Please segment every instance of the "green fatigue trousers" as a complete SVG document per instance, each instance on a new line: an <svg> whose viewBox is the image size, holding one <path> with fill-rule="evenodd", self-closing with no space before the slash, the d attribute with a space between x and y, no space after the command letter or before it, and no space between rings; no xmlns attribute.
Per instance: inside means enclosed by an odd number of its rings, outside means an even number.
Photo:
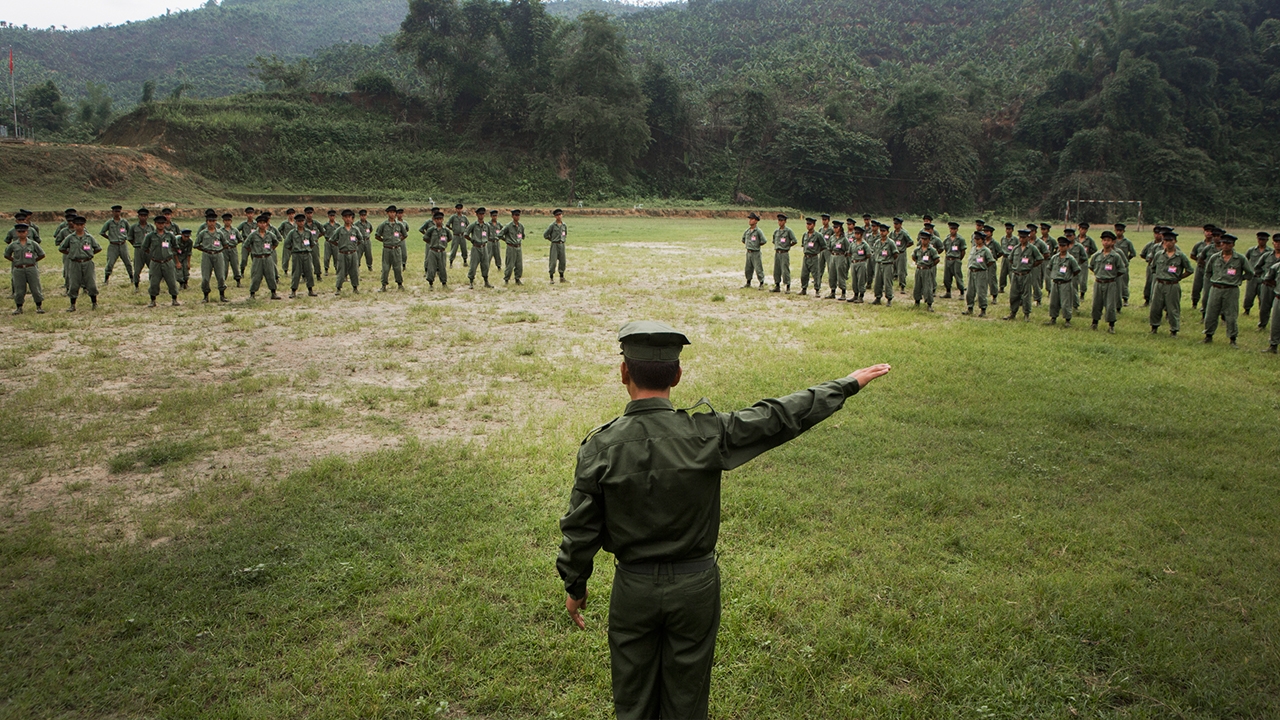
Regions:
<svg viewBox="0 0 1280 720"><path fill-rule="evenodd" d="M359 280L360 254L359 250L335 252L334 256L336 279L336 290L341 291L344 280L349 280L353 289L358 291ZM443 261L443 253L439 253L442 263Z"/></svg>
<svg viewBox="0 0 1280 720"><path fill-rule="evenodd" d="M1250 312L1253 306L1255 299L1258 299L1260 294L1259 290L1262 286L1260 279L1260 273L1255 272L1254 276L1250 279L1246 281L1243 303L1244 310L1247 315Z"/></svg>
<svg viewBox="0 0 1280 720"><path fill-rule="evenodd" d="M558 271L560 275L564 274L566 267L566 255L564 242L550 242L548 265L549 274L554 274Z"/></svg>
<svg viewBox="0 0 1280 720"><path fill-rule="evenodd" d="M311 258L313 270L313 277L320 277L323 270L321 256L321 252L318 241L313 240L311 247Z"/></svg>
<svg viewBox="0 0 1280 720"><path fill-rule="evenodd" d="M946 293L950 294L953 280L962 296L966 290L963 277L964 269L962 258L945 258L943 283Z"/></svg>
<svg viewBox="0 0 1280 720"><path fill-rule="evenodd" d="M1275 301L1275 287L1262 283L1259 290L1259 328L1267 328L1269 321L1269 317Z"/></svg>
<svg viewBox="0 0 1280 720"><path fill-rule="evenodd" d="M398 246L388 246L384 245L382 249L381 258L382 267L381 280L382 287L387 287L390 272L394 269L394 275L397 285L403 285L401 254L402 248Z"/></svg>
<svg viewBox="0 0 1280 720"><path fill-rule="evenodd" d="M908 263L907 253L905 249L896 256L895 271L895 279L902 291L905 292L906 286Z"/></svg>
<svg viewBox="0 0 1280 720"><path fill-rule="evenodd" d="M1036 265L1032 268L1030 277L1032 297L1037 304L1042 301L1042 286L1044 283L1044 276L1048 265L1045 261L1040 264Z"/></svg>
<svg viewBox="0 0 1280 720"><path fill-rule="evenodd" d="M134 247L134 274L132 279L136 288L140 283L140 276L143 269L149 267L149 259L142 249L140 244Z"/></svg>
<svg viewBox="0 0 1280 720"><path fill-rule="evenodd" d="M309 291L313 290L315 282L312 266L310 260L310 251L305 252L295 252L291 262L291 290L296 292L299 287L300 283L305 285ZM274 291L269 282L268 287Z"/></svg>
<svg viewBox="0 0 1280 720"><path fill-rule="evenodd" d="M1061 314L1067 321L1071 321L1076 304L1076 294L1073 280L1052 280L1052 286L1049 292L1049 310L1051 319L1056 319Z"/></svg>
<svg viewBox="0 0 1280 720"><path fill-rule="evenodd" d="M70 263L69 254L63 254L62 257L63 274L64 284L64 289L69 292L70 276Z"/></svg>
<svg viewBox="0 0 1280 720"><path fill-rule="evenodd" d="M857 300L862 300L869 282L868 273L871 265L870 261L866 260L859 261L854 260L851 265L851 289L854 295Z"/></svg>
<svg viewBox="0 0 1280 720"><path fill-rule="evenodd" d="M490 264L489 259L488 243L472 244L468 274L468 280L473 284L478 267L485 283L488 284L489 280L488 277Z"/></svg>
<svg viewBox="0 0 1280 720"><path fill-rule="evenodd" d="M1081 300L1086 296L1089 277L1089 272L1085 271L1082 266L1082 270L1075 278L1077 291Z"/></svg>
<svg viewBox="0 0 1280 720"><path fill-rule="evenodd" d="M1197 308L1201 307L1200 302L1205 283L1205 272L1206 268L1205 264L1197 263L1193 277L1192 292L1192 300L1193 308Z"/></svg>
<svg viewBox="0 0 1280 720"><path fill-rule="evenodd" d="M1130 266L1126 265L1126 269L1120 276L1119 280L1122 304L1128 305L1130 295L1129 291L1130 277L1128 267Z"/></svg>
<svg viewBox="0 0 1280 720"><path fill-rule="evenodd" d="M329 272L331 259L335 260L334 266L336 270L336 258L333 257L336 255L336 250L334 245L326 240L324 243L323 262L323 267L326 274Z"/></svg>
<svg viewBox="0 0 1280 720"><path fill-rule="evenodd" d="M133 281L133 267L130 259L127 245L123 242L118 243L110 242L107 249L107 260L105 268L104 283L108 280L113 271L115 265L118 260L122 261L130 281Z"/></svg>
<svg viewBox="0 0 1280 720"><path fill-rule="evenodd" d="M42 305L44 299L41 287L38 266L33 264L25 267L16 265L11 268L11 282L12 296L17 308L22 308L28 291L37 305Z"/></svg>
<svg viewBox="0 0 1280 720"><path fill-rule="evenodd" d="M1280 301L1273 302L1269 318L1270 328L1269 344L1273 346L1280 345Z"/></svg>
<svg viewBox="0 0 1280 720"><path fill-rule="evenodd" d="M426 278L430 284L434 284L435 279L438 278L442 286L447 285L447 269L446 254L443 248L436 250L428 247L426 251L426 256L424 264L424 270Z"/></svg>
<svg viewBox="0 0 1280 720"><path fill-rule="evenodd" d="M775 250L775 259L773 269L775 288L785 285L789 288L791 284L791 279L789 257L789 251L779 250Z"/></svg>
<svg viewBox="0 0 1280 720"><path fill-rule="evenodd" d="M1001 259L999 275L999 290L1003 292L1007 288L1007 283L1010 273L1010 266L1008 254L1006 255Z"/></svg>
<svg viewBox="0 0 1280 720"><path fill-rule="evenodd" d="M149 293L152 300L158 296L162 278L165 283L171 297L176 298L178 294L178 287L173 260L168 260L163 262L153 261L149 262Z"/></svg>
<svg viewBox="0 0 1280 720"><path fill-rule="evenodd" d="M67 268L68 276L68 289L69 297L74 300L78 297L82 287L91 298L96 298L98 292L96 284L96 268L92 260L84 260L82 261L70 261Z"/></svg>
<svg viewBox="0 0 1280 720"><path fill-rule="evenodd" d="M993 268L988 271L989 288L989 292L992 297L999 295L999 281L997 269Z"/></svg>
<svg viewBox="0 0 1280 720"><path fill-rule="evenodd" d="M988 308L988 292L989 286L988 277L988 271L984 270L976 270L971 268L969 271L969 286L967 290L966 301L968 309L972 310L976 299L979 307L983 312Z"/></svg>
<svg viewBox="0 0 1280 720"><path fill-rule="evenodd" d="M504 272L504 280L509 280L513 275L518 282L522 277L523 270L522 251L522 246L517 246L508 244L506 252L506 268Z"/></svg>
<svg viewBox="0 0 1280 720"><path fill-rule="evenodd" d="M369 272L372 272L373 266L373 255L372 250L374 238L370 237L366 237L362 247L362 252L357 257L357 259L362 256L365 262L366 268Z"/></svg>
<svg viewBox="0 0 1280 720"><path fill-rule="evenodd" d="M832 292L838 289L843 297L847 290L847 285L849 273L849 258L845 255L837 255L833 254L830 261L829 272L829 285Z"/></svg>
<svg viewBox="0 0 1280 720"><path fill-rule="evenodd" d="M810 276L812 276L814 285L815 293L820 293L822 276L819 266L821 261L820 254L805 254L802 261L801 280L802 291L807 291Z"/></svg>
<svg viewBox="0 0 1280 720"><path fill-rule="evenodd" d="M1144 303L1150 303L1152 299L1153 287L1155 282L1153 270L1153 265L1147 263L1145 274L1144 297Z"/></svg>
<svg viewBox="0 0 1280 720"><path fill-rule="evenodd" d="M465 267L468 263L468 243L463 234L454 234L450 243L449 260L449 264L452 265L460 250Z"/></svg>
<svg viewBox="0 0 1280 720"><path fill-rule="evenodd" d="M923 300L930 308L934 301L937 285L936 265L925 269L917 266L913 286L913 299L917 304Z"/></svg>
<svg viewBox="0 0 1280 720"><path fill-rule="evenodd" d="M1033 274L1031 270L1023 272L1011 272L1009 291L1011 313L1016 314L1020 308L1025 315L1030 315L1032 303Z"/></svg>
<svg viewBox="0 0 1280 720"><path fill-rule="evenodd" d="M277 290L277 281L276 266L271 255L254 256L251 269L251 276L250 293L255 294L265 280L268 289L274 294Z"/></svg>
<svg viewBox="0 0 1280 720"><path fill-rule="evenodd" d="M1121 291L1119 278L1108 281L1094 281L1094 296L1092 306L1092 321L1095 325L1102 319L1105 311L1105 319L1108 324L1116 323L1117 314L1121 304Z"/></svg>
<svg viewBox="0 0 1280 720"><path fill-rule="evenodd" d="M829 250L822 250L817 256L817 265L816 276L819 278L825 277L826 275L831 256ZM815 279L815 292L818 292L817 283Z"/></svg>
<svg viewBox="0 0 1280 720"><path fill-rule="evenodd" d="M201 265L201 287L203 294L207 296L211 290L210 279L212 275L216 279L217 287L220 293L224 292L226 288L227 262L225 252L203 253Z"/></svg>
<svg viewBox="0 0 1280 720"><path fill-rule="evenodd" d="M1154 327L1160 327L1164 315L1168 315L1169 329L1176 334L1180 329L1180 321L1181 287L1180 282L1170 281L1156 281L1150 301L1149 324Z"/></svg>
<svg viewBox="0 0 1280 720"><path fill-rule="evenodd" d="M244 277L246 269L251 258L251 254L248 241L246 241L241 243L241 255L239 263L239 269L240 277Z"/></svg>
<svg viewBox="0 0 1280 720"><path fill-rule="evenodd" d="M495 265L497 269L502 270L502 265L500 247L498 239L490 233L492 238L488 243L485 255L486 262ZM487 273L483 276L487 277Z"/></svg>
<svg viewBox="0 0 1280 720"><path fill-rule="evenodd" d="M874 297L878 301L882 296L891 301L894 295L894 284L895 262L892 261L888 262L876 262L876 274L874 282Z"/></svg>
<svg viewBox="0 0 1280 720"><path fill-rule="evenodd" d="M684 574L638 574L619 569L615 573L609 609L608 630L615 711L618 720L650 720L654 718L694 719L707 717L715 645L721 617L719 568L714 567L703 572Z"/></svg>
<svg viewBox="0 0 1280 720"><path fill-rule="evenodd" d="M1240 291L1239 286L1220 286L1210 284L1207 295L1206 312L1204 319L1204 331L1205 335L1211 336L1216 332L1220 318L1225 322L1229 337L1235 339L1238 334L1237 320L1239 311Z"/></svg>
<svg viewBox="0 0 1280 720"><path fill-rule="evenodd" d="M745 261L745 274L746 282L749 286L754 274L760 285L764 285L764 272L760 250L747 250Z"/></svg>
<svg viewBox="0 0 1280 720"><path fill-rule="evenodd" d="M181 285L187 284L189 280L190 260L190 255L184 255L182 256L176 256L174 260L175 280Z"/></svg>
<svg viewBox="0 0 1280 720"><path fill-rule="evenodd" d="M226 247L224 250L224 261L227 268L227 274L232 275L237 283L241 280L241 273L238 260L238 250L234 247Z"/></svg>

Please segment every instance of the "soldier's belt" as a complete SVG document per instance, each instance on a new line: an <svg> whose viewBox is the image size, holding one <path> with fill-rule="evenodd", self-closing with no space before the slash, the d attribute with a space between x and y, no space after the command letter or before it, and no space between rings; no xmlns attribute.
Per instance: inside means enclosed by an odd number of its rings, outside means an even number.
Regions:
<svg viewBox="0 0 1280 720"><path fill-rule="evenodd" d="M359 252L359 250L346 250L348 251L339 250L340 255L341 254L354 254Z"/></svg>
<svg viewBox="0 0 1280 720"><path fill-rule="evenodd" d="M849 253L845 253L832 251L831 255L838 257L847 257Z"/></svg>
<svg viewBox="0 0 1280 720"><path fill-rule="evenodd" d="M658 575L669 574L692 574L706 571L716 566L716 559L714 555L700 560L677 563L618 563L617 568L623 571L634 574Z"/></svg>
<svg viewBox="0 0 1280 720"><path fill-rule="evenodd" d="M1108 279L1099 279L1095 278L1095 282L1099 284L1106 284L1110 283L1115 282L1116 278Z"/></svg>
<svg viewBox="0 0 1280 720"><path fill-rule="evenodd" d="M84 259L72 259L73 262L79 262L81 263L86 262L90 262L94 259L92 258L88 258Z"/></svg>
<svg viewBox="0 0 1280 720"><path fill-rule="evenodd" d="M787 253L789 252L789 248L785 249L781 249L775 248L775 252L778 253Z"/></svg>
<svg viewBox="0 0 1280 720"><path fill-rule="evenodd" d="M124 245L126 241L109 241L109 244L114 245Z"/></svg>
<svg viewBox="0 0 1280 720"><path fill-rule="evenodd" d="M1029 275L1032 272L1029 270L1025 271L1013 271L1012 270L1013 274L1021 276Z"/></svg>
<svg viewBox="0 0 1280 720"><path fill-rule="evenodd" d="M549 241L553 244L562 244L566 241L562 240L558 240L560 241L554 240Z"/></svg>
<svg viewBox="0 0 1280 720"><path fill-rule="evenodd" d="M819 253L806 253L805 252L804 257L817 257Z"/></svg>
<svg viewBox="0 0 1280 720"><path fill-rule="evenodd" d="M753 249L747 248L747 252L752 253L757 253L760 251L757 249Z"/></svg>
<svg viewBox="0 0 1280 720"><path fill-rule="evenodd" d="M1238 288L1238 285L1216 283L1210 282L1211 286L1215 288L1220 288L1224 289L1229 288Z"/></svg>
<svg viewBox="0 0 1280 720"><path fill-rule="evenodd" d="M430 248L431 250L442 253L446 251L446 248ZM357 252L355 251L349 251L352 252Z"/></svg>
<svg viewBox="0 0 1280 720"><path fill-rule="evenodd" d="M12 265L12 269L23 269L28 268L35 267L35 264L20 265L14 264L16 265Z"/></svg>
<svg viewBox="0 0 1280 720"><path fill-rule="evenodd" d="M1157 283L1162 284L1174 284L1172 285L1180 284L1180 281L1176 280L1157 280Z"/></svg>
<svg viewBox="0 0 1280 720"><path fill-rule="evenodd" d="M1056 284L1064 284L1071 283L1074 278L1069 279L1055 279L1052 281Z"/></svg>
<svg viewBox="0 0 1280 720"><path fill-rule="evenodd" d="M163 260L159 260L154 258L149 258L149 262L160 264L164 264L169 262L174 258L168 258Z"/></svg>
<svg viewBox="0 0 1280 720"><path fill-rule="evenodd" d="M486 246L489 241L485 241L475 242L474 241L470 243L477 248L482 248Z"/></svg>

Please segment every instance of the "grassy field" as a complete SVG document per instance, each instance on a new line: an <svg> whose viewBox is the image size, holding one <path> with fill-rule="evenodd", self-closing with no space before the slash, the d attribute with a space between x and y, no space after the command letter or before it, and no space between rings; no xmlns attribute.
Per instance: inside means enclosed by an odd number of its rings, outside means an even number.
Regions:
<svg viewBox="0 0 1280 720"><path fill-rule="evenodd" d="M941 301L937 314L743 290L737 220L570 219L569 284L546 284L544 241L528 244L524 286L470 291L455 267L449 292L426 290L417 242L406 292L347 294L271 303L231 289L232 305L201 305L194 282L181 308L145 309L146 296L113 282L97 312L64 313L56 262L43 263L50 314L0 319L0 411L10 449L0 459L0 717L448 718L610 717L606 619L612 561L600 555L584 632L571 629L553 564L578 440L623 409L615 331L628 318L664 319L691 334L677 407L705 398L726 411L884 361L896 369L807 435L724 477L721 543L725 607L710 705L715 718L1266 718L1280 716L1280 475L1277 471L1280 366L1243 315L1240 350L1201 345L1189 307L1182 337L1149 336L1140 301L1121 314L1117 335L1041 326L1047 310L1036 307L1031 324L960 316L961 301Z"/></svg>

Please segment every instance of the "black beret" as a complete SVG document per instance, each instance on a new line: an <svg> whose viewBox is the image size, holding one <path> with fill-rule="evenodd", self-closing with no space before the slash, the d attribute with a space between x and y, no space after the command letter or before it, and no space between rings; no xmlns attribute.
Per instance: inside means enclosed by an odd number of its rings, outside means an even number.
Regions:
<svg viewBox="0 0 1280 720"><path fill-rule="evenodd" d="M511 216L518 216L522 214L521 210L517 209L515 209L510 211Z"/></svg>
<svg viewBox="0 0 1280 720"><path fill-rule="evenodd" d="M1267 239L1271 237L1269 233L1265 232L1259 232L1255 234L1259 238Z"/></svg>
<svg viewBox="0 0 1280 720"><path fill-rule="evenodd" d="M304 208L304 213L312 213L314 212L314 208L310 206Z"/></svg>

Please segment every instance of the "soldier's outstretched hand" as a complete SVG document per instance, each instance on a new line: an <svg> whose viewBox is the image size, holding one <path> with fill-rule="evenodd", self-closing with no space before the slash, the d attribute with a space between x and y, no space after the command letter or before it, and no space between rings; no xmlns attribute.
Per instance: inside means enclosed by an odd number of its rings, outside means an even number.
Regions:
<svg viewBox="0 0 1280 720"><path fill-rule="evenodd" d="M879 364L854 371L849 376L858 381L859 389L864 388L869 382L890 372L891 368L890 364Z"/></svg>
<svg viewBox="0 0 1280 720"><path fill-rule="evenodd" d="M566 609L574 623L581 629L585 630L585 621L580 612L586 605L588 596L585 591L583 597L577 601L570 596L566 595Z"/></svg>

